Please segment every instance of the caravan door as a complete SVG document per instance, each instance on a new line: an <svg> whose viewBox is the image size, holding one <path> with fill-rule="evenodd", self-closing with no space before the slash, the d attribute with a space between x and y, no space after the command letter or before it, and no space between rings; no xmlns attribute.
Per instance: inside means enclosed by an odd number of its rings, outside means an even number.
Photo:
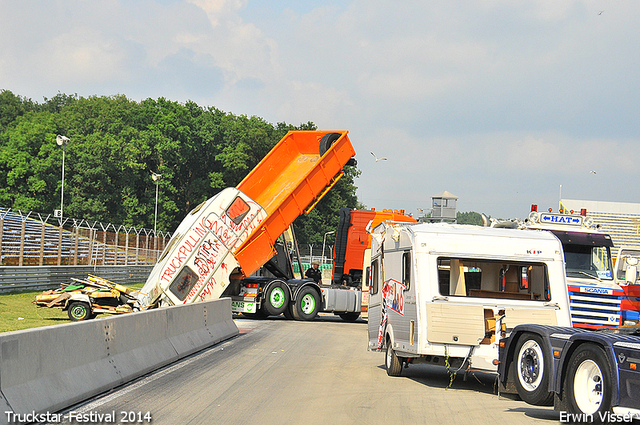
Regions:
<svg viewBox="0 0 640 425"><path fill-rule="evenodd" d="M381 314L381 301L382 303L381 284L382 278L381 273L382 269L381 264L381 257L377 255L372 261L369 270L367 278L369 282L369 301L368 322L369 350L380 350L382 347L381 343L386 326L386 322Z"/></svg>

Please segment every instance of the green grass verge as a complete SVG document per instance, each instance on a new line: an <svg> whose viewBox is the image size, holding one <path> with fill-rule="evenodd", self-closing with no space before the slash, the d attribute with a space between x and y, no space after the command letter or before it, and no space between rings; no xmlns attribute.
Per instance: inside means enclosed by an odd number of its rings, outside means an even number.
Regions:
<svg viewBox="0 0 640 425"><path fill-rule="evenodd" d="M0 332L6 332L59 324L68 323L72 322L68 317L67 312L59 308L39 308L33 303L36 295L42 293L42 291L22 291L3 294L0 294ZM143 283L126 286L138 289L142 287ZM102 314L97 317L106 317Z"/></svg>

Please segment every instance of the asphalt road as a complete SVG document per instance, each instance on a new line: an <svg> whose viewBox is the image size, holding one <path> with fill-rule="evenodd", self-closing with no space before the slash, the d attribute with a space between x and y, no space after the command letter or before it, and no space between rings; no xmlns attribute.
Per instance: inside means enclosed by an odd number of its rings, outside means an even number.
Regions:
<svg viewBox="0 0 640 425"><path fill-rule="evenodd" d="M148 413L155 425L204 424L438 424L557 424L560 415L551 408L530 406L523 402L496 396L494 375L477 374L465 380L459 374L448 389L450 378L444 369L427 365L412 365L399 377L393 378L385 375L383 354L367 351L366 322L347 323L332 315L323 315L312 322L298 322L275 318L259 321L236 319L241 335L151 374L72 409L87 423L100 423L99 416L115 413L114 417L104 416L101 423L146 423L144 415Z"/></svg>

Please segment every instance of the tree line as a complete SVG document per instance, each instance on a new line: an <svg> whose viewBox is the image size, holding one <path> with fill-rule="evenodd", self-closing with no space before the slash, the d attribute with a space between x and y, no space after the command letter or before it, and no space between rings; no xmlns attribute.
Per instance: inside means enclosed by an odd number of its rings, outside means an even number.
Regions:
<svg viewBox="0 0 640 425"><path fill-rule="evenodd" d="M39 103L3 89L0 93L0 207L48 213L60 208L63 148L56 144L56 135L62 135L70 139L65 148L64 216L116 223L128 226L154 228L156 184L152 179L152 173L159 173L157 230L173 231L189 211L224 188L236 186L289 130L317 130L313 121L296 126L282 122L274 125L259 117L233 114L211 107L200 106L191 101L180 103L163 98L134 101L122 95L82 97L60 93ZM293 224L300 244L321 244L325 233L337 228L340 207L363 208L357 199L355 181L361 172L355 167L345 167L346 174L327 194L309 215L300 217Z"/></svg>

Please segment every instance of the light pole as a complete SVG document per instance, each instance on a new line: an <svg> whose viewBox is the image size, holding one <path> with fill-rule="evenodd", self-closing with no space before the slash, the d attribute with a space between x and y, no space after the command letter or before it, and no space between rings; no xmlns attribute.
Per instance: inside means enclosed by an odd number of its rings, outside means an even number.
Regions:
<svg viewBox="0 0 640 425"><path fill-rule="evenodd" d="M58 145L63 147L62 171L61 199L59 214L59 217L62 221L63 213L63 206L64 186L65 164L66 146L69 142L69 138L61 135L56 135L56 142Z"/></svg>
<svg viewBox="0 0 640 425"><path fill-rule="evenodd" d="M155 208L154 221L154 236L156 236L157 220L158 199L158 181L160 180L161 176L160 174L153 172L152 173L152 179L155 183L156 187Z"/></svg>
<svg viewBox="0 0 640 425"><path fill-rule="evenodd" d="M428 209L426 210L421 208L417 208L417 210L423 215L418 217L418 221L421 222L426 222L427 220L427 215Z"/></svg>
<svg viewBox="0 0 640 425"><path fill-rule="evenodd" d="M323 239L322 257L323 265L324 263L324 259L325 259L324 255L325 245L327 235L329 235L335 233L335 229L334 231L330 231L325 233Z"/></svg>

